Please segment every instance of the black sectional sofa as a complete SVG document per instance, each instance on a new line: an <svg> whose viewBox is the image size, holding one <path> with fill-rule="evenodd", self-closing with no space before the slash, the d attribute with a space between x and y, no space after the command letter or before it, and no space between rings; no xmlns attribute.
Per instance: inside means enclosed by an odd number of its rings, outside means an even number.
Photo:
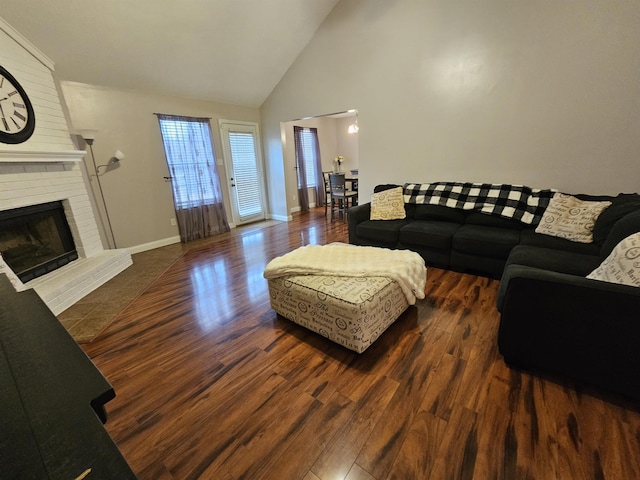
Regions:
<svg viewBox="0 0 640 480"><path fill-rule="evenodd" d="M593 243L580 243L534 232L536 224L529 225L499 216L435 205L405 204L406 218L395 220L370 220L370 202L351 208L348 215L349 243L412 250L420 254L428 265L501 279L496 307L501 315L498 337L499 350L507 363L513 366L565 376L640 401L640 288L588 279L587 275L599 266L621 240L640 230L640 196L636 194L622 194L615 196L598 196L575 194L582 200L609 201L613 202L597 219L593 229ZM378 185L376 193L398 185Z"/></svg>

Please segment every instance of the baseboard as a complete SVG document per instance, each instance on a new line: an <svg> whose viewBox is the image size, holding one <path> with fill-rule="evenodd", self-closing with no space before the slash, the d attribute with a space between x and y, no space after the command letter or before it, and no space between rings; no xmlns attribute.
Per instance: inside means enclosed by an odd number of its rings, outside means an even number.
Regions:
<svg viewBox="0 0 640 480"><path fill-rule="evenodd" d="M291 215L287 216L283 215L275 215L271 214L267 216L269 217L267 218L280 221L287 221L285 222L292 221L293 217Z"/></svg>
<svg viewBox="0 0 640 480"><path fill-rule="evenodd" d="M301 207L299 206L297 206L290 209L290 213L293 213L301 211ZM310 203L309 204L309 208L314 208L316 207L316 203L314 202Z"/></svg>
<svg viewBox="0 0 640 480"><path fill-rule="evenodd" d="M162 247L180 242L180 236L174 236L139 245L131 247L127 247L131 254L139 253L142 252Z"/></svg>

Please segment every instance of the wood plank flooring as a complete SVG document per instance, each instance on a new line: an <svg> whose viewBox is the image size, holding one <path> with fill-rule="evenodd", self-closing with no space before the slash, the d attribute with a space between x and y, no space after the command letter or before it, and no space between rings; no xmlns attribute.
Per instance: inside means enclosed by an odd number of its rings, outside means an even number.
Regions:
<svg viewBox="0 0 640 480"><path fill-rule="evenodd" d="M118 397L108 404L109 417L107 429L140 479L159 480L181 479L375 480L390 479L640 479L640 414L638 408L617 399L565 382L507 368L497 351L496 336L499 316L495 308L497 280L429 268L425 298L409 309L363 354L353 353L278 316L270 309L267 283L261 276L267 261L302 245L347 241L346 223L325 220L323 208L295 215L294 221L239 234L190 250L144 292L92 343L82 346L114 386Z"/></svg>

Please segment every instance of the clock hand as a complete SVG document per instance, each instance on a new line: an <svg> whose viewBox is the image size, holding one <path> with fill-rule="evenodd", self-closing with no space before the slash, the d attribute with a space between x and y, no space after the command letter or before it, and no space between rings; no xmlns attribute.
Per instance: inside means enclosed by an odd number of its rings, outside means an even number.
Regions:
<svg viewBox="0 0 640 480"><path fill-rule="evenodd" d="M2 122L7 132L10 130L9 126L5 117L4 110L3 110L1 102L0 103L0 112L2 115Z"/></svg>

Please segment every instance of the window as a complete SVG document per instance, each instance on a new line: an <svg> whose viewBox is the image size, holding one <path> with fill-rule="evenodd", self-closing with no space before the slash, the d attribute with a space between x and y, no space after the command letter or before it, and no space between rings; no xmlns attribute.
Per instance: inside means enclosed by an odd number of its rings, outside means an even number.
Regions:
<svg viewBox="0 0 640 480"><path fill-rule="evenodd" d="M191 208L203 204L212 204L219 203L221 199L216 187L219 183L217 176L214 152L213 153L211 134L208 119L172 116L168 115L158 115L163 142L167 161L171 174L176 208Z"/></svg>
<svg viewBox="0 0 640 480"><path fill-rule="evenodd" d="M316 159L316 150L315 145L317 141L317 134L315 129L305 128L304 127L300 129L299 138L304 165L304 171L306 182L306 186L309 188L316 187L316 166L319 159ZM298 187L301 188L301 179L299 174L298 179Z"/></svg>

